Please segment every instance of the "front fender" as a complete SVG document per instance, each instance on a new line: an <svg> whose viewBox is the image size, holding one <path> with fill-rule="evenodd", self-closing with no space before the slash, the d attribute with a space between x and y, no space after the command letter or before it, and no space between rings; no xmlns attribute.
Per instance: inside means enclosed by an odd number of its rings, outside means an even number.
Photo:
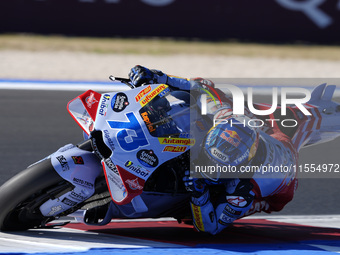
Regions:
<svg viewBox="0 0 340 255"><path fill-rule="evenodd" d="M95 191L95 184L96 178L102 174L102 169L100 161L94 153L80 149L72 144L70 144L61 148L50 156L52 165L57 173L65 180L74 185L74 188L59 197L50 199L40 206L40 211L45 216L55 216L71 208L84 201L93 195Z"/></svg>

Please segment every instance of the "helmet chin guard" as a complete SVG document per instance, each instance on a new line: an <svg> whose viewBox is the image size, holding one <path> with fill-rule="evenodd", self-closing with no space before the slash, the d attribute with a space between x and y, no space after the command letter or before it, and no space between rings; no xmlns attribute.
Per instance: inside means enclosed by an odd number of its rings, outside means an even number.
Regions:
<svg viewBox="0 0 340 255"><path fill-rule="evenodd" d="M254 127L249 126L248 122L249 118L245 116L241 116L231 116L221 122L210 129L203 144L202 149L198 163L202 166L208 167L212 166L217 167L227 167L235 169L243 165L249 165L256 153L259 141L259 135L257 131ZM214 175L208 178L212 180L218 180L221 173L214 173ZM235 171L224 171L229 173Z"/></svg>

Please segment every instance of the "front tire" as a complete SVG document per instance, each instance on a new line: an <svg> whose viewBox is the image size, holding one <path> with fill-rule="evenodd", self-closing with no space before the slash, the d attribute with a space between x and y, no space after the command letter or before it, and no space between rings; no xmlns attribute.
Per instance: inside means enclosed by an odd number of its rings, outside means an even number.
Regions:
<svg viewBox="0 0 340 255"><path fill-rule="evenodd" d="M66 186L70 187L70 184L60 177L60 176L54 169L49 158L26 169L13 177L0 187L0 231L9 231L26 230L32 228L39 227L44 223L54 219L42 215L39 209L40 205L46 201L64 190Z"/></svg>

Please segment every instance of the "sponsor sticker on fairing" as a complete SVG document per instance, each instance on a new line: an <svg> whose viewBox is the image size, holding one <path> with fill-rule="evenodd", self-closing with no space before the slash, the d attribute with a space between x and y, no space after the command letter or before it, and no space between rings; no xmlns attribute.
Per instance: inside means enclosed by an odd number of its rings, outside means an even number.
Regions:
<svg viewBox="0 0 340 255"><path fill-rule="evenodd" d="M73 156L70 158L72 158L75 164L79 164L83 165L84 163L84 161L82 157L80 156Z"/></svg>
<svg viewBox="0 0 340 255"><path fill-rule="evenodd" d="M62 206L60 205L56 206L55 206L51 208L51 211L46 215L48 216L52 216L63 210L64 210Z"/></svg>
<svg viewBox="0 0 340 255"><path fill-rule="evenodd" d="M77 202L71 200L65 197L62 201L62 203L63 203L69 206L73 206L77 205Z"/></svg>
<svg viewBox="0 0 340 255"><path fill-rule="evenodd" d="M149 171L138 165L135 165L132 161L128 161L125 163L125 167L130 170L134 172L134 174L135 174L141 177L145 177L144 178L148 176L149 175Z"/></svg>
<svg viewBox="0 0 340 255"><path fill-rule="evenodd" d="M164 84L161 84L149 93L140 101L140 104L143 108L146 105L159 94L163 91L168 88L168 86Z"/></svg>
<svg viewBox="0 0 340 255"><path fill-rule="evenodd" d="M138 102L147 94L151 91L151 87L150 85L148 86L139 92L135 98L136 102Z"/></svg>
<svg viewBox="0 0 340 255"><path fill-rule="evenodd" d="M61 166L63 172L64 171L68 171L70 168L66 158L62 155L58 156L56 158L59 162Z"/></svg>
<svg viewBox="0 0 340 255"><path fill-rule="evenodd" d="M91 92L91 94L87 97L86 97L85 101L87 105L87 107L91 109L93 104L97 103L98 101L95 97L95 93Z"/></svg>
<svg viewBox="0 0 340 255"><path fill-rule="evenodd" d="M99 114L102 116L106 116L107 111L110 99L110 95L106 94L104 95L103 95L99 108Z"/></svg>
<svg viewBox="0 0 340 255"><path fill-rule="evenodd" d="M88 196L82 193L78 193L74 191L73 190L69 196L73 199L78 200L76 201L81 201L81 202L86 200L88 197Z"/></svg>
<svg viewBox="0 0 340 255"><path fill-rule="evenodd" d="M108 143L111 150L112 151L116 150L115 149L115 145L111 137L111 135L109 131L107 130L103 130L103 133L107 143Z"/></svg>
<svg viewBox="0 0 340 255"><path fill-rule="evenodd" d="M163 150L163 152L185 152L187 148L187 146L165 146Z"/></svg>
<svg viewBox="0 0 340 255"><path fill-rule="evenodd" d="M193 146L195 143L195 139L181 138L158 138L158 139L160 143L161 144L178 145Z"/></svg>
<svg viewBox="0 0 340 255"><path fill-rule="evenodd" d="M136 178L132 180L130 179L128 179L124 182L127 183L129 185L130 189L135 190L142 190L143 188L144 187L140 185L138 181L138 178Z"/></svg>
<svg viewBox="0 0 340 255"><path fill-rule="evenodd" d="M158 158L152 150L141 150L137 152L137 156L136 154L138 160L143 166L148 167L155 167L157 166L159 161Z"/></svg>
<svg viewBox="0 0 340 255"><path fill-rule="evenodd" d="M118 176L120 176L119 172L116 166L112 161L110 158L108 158L104 160L105 165L114 173Z"/></svg>
<svg viewBox="0 0 340 255"><path fill-rule="evenodd" d="M78 178L74 177L73 179L73 183L78 184L76 185L80 185L87 188L93 188L94 186L94 184L85 180Z"/></svg>
<svg viewBox="0 0 340 255"><path fill-rule="evenodd" d="M141 112L141 117L142 117L150 133L153 133L155 130L156 132L156 130L151 122L149 118L149 116L147 112L143 112L142 114Z"/></svg>
<svg viewBox="0 0 340 255"><path fill-rule="evenodd" d="M121 192L119 193L115 193L115 197L116 196L123 198L127 195L125 187L120 178L115 174L111 172L107 173L107 175L108 180L110 180L110 187L112 191L112 188L117 189ZM111 186L113 185L114 187Z"/></svg>
<svg viewBox="0 0 340 255"><path fill-rule="evenodd" d="M111 104L112 110L116 112L120 112L124 110L129 104L128 98L126 94L120 92L116 94L115 94L112 99Z"/></svg>

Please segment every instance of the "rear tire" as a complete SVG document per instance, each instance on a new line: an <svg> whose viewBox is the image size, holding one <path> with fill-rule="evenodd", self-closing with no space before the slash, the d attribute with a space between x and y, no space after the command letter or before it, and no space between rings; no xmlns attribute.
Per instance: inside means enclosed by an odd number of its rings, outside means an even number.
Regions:
<svg viewBox="0 0 340 255"><path fill-rule="evenodd" d="M71 186L70 184L60 177L60 176L54 169L49 158L36 164L26 169L13 177L0 187L0 231L10 231L25 230L41 226L43 222L47 222L54 219L42 215L39 209L40 205L55 195L61 192L61 188L65 190L65 185Z"/></svg>

